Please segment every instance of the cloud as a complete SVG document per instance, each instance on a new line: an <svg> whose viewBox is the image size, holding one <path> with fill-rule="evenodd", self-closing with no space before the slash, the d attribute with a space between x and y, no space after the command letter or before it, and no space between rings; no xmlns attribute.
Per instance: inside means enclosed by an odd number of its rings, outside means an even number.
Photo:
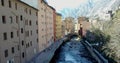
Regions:
<svg viewBox="0 0 120 63"><path fill-rule="evenodd" d="M75 9L79 8L79 10L78 14L81 16L91 16L97 13L99 9L103 9L106 5L107 4L111 1L115 1L113 0L45 0L47 1L49 5L53 6L56 10L58 12L62 14L64 18L65 17L71 15L71 16L74 14L69 14L74 12L74 8ZM36 7L36 9L38 4L37 1L39 0L21 0L31 5L32 6ZM120 0L116 0L118 1Z"/></svg>
<svg viewBox="0 0 120 63"><path fill-rule="evenodd" d="M77 7L81 4L85 3L87 0L47 0L48 4L54 7L54 9L55 7L57 11L59 11L63 9L64 8L73 8Z"/></svg>

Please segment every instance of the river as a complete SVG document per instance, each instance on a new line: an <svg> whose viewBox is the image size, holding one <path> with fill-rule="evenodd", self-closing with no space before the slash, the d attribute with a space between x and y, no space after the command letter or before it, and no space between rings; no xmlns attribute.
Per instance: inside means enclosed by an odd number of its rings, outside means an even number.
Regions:
<svg viewBox="0 0 120 63"><path fill-rule="evenodd" d="M80 41L78 38L74 38L72 39L68 42L67 42L61 46L55 54L54 58L51 63L97 63L92 57L90 53L88 51Z"/></svg>

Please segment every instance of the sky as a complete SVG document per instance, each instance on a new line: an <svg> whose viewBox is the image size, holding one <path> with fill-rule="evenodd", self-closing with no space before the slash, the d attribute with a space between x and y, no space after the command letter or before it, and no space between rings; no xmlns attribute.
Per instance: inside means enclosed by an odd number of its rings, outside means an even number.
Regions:
<svg viewBox="0 0 120 63"><path fill-rule="evenodd" d="M103 8L104 7L111 1L116 1L114 0L46 0L49 5L55 8L58 13L61 13L63 18L71 16L75 18L77 15L82 16L88 16L95 13L96 12L98 12L98 10ZM37 0L21 0L23 1L30 4L32 6L36 7L37 9Z"/></svg>
<svg viewBox="0 0 120 63"><path fill-rule="evenodd" d="M63 9L66 8L74 8L79 6L79 5L84 3L88 1L86 0L47 0L48 4L54 7L54 9L55 7L58 12Z"/></svg>
<svg viewBox="0 0 120 63"><path fill-rule="evenodd" d="M87 2L89 0L45 0L47 1L49 5L53 6L57 11L58 12L65 8L71 8L69 9L77 7L81 4L83 4ZM30 4L35 7L37 8L37 0L21 0L23 1ZM97 0L95 0L95 1L96 1Z"/></svg>
<svg viewBox="0 0 120 63"><path fill-rule="evenodd" d="M29 4L34 7L37 8L37 0L22 0L20 1L24 1L24 2Z"/></svg>
<svg viewBox="0 0 120 63"><path fill-rule="evenodd" d="M89 13L87 12L89 12L91 8L93 8L95 2L100 1L98 0L45 0L47 1L49 5L53 6L56 10L57 12L62 14L63 18L71 16L75 18L78 14L81 16L87 16L85 15ZM80 11L79 12L77 11L79 8ZM77 12L78 13L75 12L76 10ZM73 11L74 11L74 12L73 13ZM73 14L74 14L74 15L73 16ZM76 15L75 16L75 14L76 14Z"/></svg>

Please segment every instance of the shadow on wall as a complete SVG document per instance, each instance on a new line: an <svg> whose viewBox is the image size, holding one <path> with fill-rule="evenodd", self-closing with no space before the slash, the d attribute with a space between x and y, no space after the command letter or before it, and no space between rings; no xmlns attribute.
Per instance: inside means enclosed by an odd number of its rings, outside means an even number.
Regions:
<svg viewBox="0 0 120 63"><path fill-rule="evenodd" d="M105 44L110 41L110 35L108 35L104 33L100 30L99 29L95 29L92 31L87 30L85 37L87 41L88 40L91 44L98 44L99 46L103 46Z"/></svg>

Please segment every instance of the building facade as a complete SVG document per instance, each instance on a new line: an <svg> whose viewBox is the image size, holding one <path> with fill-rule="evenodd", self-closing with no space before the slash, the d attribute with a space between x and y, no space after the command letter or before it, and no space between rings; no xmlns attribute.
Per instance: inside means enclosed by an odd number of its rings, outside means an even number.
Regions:
<svg viewBox="0 0 120 63"><path fill-rule="evenodd" d="M66 22L62 21L62 37L66 36L65 35L65 23Z"/></svg>
<svg viewBox="0 0 120 63"><path fill-rule="evenodd" d="M65 18L64 23L65 21L65 35L69 34L70 33L74 33L74 18L70 17L66 17L68 18Z"/></svg>
<svg viewBox="0 0 120 63"><path fill-rule="evenodd" d="M89 30L91 28L91 24L87 18L85 17L80 17L78 18L79 30L81 26L82 28L83 34L85 37L87 30Z"/></svg>
<svg viewBox="0 0 120 63"><path fill-rule="evenodd" d="M74 25L75 33L79 33L78 32L80 29L80 24L79 23L75 23Z"/></svg>
<svg viewBox="0 0 120 63"><path fill-rule="evenodd" d="M62 36L62 15L58 13L56 13L56 27L55 25L56 29L56 40L60 39Z"/></svg>
<svg viewBox="0 0 120 63"><path fill-rule="evenodd" d="M0 30L1 28L0 33L0 63L26 63L28 61L38 53L38 18L37 14L38 10L27 4L19 0L0 0Z"/></svg>
<svg viewBox="0 0 120 63"><path fill-rule="evenodd" d="M53 21L54 33L54 43L56 40L56 11L53 7Z"/></svg>
<svg viewBox="0 0 120 63"><path fill-rule="evenodd" d="M54 28L53 25L54 27L53 23L54 25L54 20L53 13L54 9L52 8L50 8L52 7L48 5L47 2L46 2L43 0L38 0L38 10L39 8L38 17L38 21L39 35L38 33L39 37L39 51L41 51L48 47L50 45L54 42Z"/></svg>

